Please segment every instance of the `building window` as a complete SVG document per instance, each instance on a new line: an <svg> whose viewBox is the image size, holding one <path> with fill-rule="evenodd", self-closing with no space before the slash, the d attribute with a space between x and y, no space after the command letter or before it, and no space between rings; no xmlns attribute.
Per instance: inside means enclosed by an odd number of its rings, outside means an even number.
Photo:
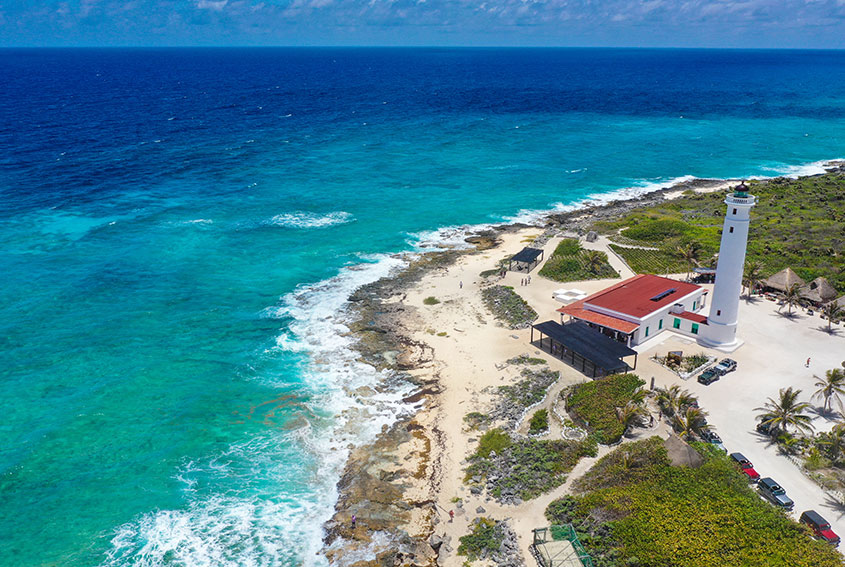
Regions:
<svg viewBox="0 0 845 567"><path fill-rule="evenodd" d="M695 311L697 307L697 302L695 301L693 301L692 307L692 311Z"/></svg>
<svg viewBox="0 0 845 567"><path fill-rule="evenodd" d="M659 330L662 329L663 324L663 320L661 319L660 318L658 328Z"/></svg>
<svg viewBox="0 0 845 567"><path fill-rule="evenodd" d="M737 209L735 208L733 208L733 215L736 215L737 213Z"/></svg>
<svg viewBox="0 0 845 567"><path fill-rule="evenodd" d="M729 233L733 233L734 231L734 227L730 227L729 229Z"/></svg>
<svg viewBox="0 0 845 567"><path fill-rule="evenodd" d="M691 327L691 330L692 334L698 334L699 329L699 325L697 323L693 323Z"/></svg>
<svg viewBox="0 0 845 567"><path fill-rule="evenodd" d="M675 318L673 324L673 328L678 329L680 328L680 320L681 319Z"/></svg>
<svg viewBox="0 0 845 567"><path fill-rule="evenodd" d="M645 330L645 337L648 337L649 333L649 327L646 327Z"/></svg>
<svg viewBox="0 0 845 567"><path fill-rule="evenodd" d="M721 315L721 310L717 310L716 315L719 316Z"/></svg>

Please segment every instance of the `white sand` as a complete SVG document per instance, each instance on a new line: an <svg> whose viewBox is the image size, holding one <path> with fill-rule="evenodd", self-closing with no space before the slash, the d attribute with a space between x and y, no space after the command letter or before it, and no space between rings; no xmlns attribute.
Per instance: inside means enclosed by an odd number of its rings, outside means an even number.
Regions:
<svg viewBox="0 0 845 567"><path fill-rule="evenodd" d="M443 389L430 408L417 417L419 422L438 433L439 442L432 447L433 477L441 517L435 533L451 536L452 553L441 549L440 565L458 567L466 558L457 556L458 538L468 532L468 524L479 515L500 519L509 518L518 535L528 566L535 563L528 553L533 528L547 526L543 513L549 502L567 493L571 481L587 470L596 459L582 459L564 485L551 493L517 506L503 507L481 496L472 495L463 483L465 459L474 449L479 433L464 430L463 416L472 411L489 412L493 398L484 389L514 382L520 369L500 366L508 359L526 353L547 359L551 369L561 371L561 377L541 407L548 407L564 386L587 380L581 373L529 345L529 330L508 330L496 322L481 302L480 286L489 284L478 276L481 271L493 268L498 260L521 249L525 236L539 233L535 228L503 236L504 245L489 251L463 257L447 271L427 274L408 294L404 302L418 308L426 321L415 337L433 346L435 365L416 372L438 376ZM806 398L813 389L813 374L839 365L845 357L845 331L834 337L816 329L825 323L817 317L800 316L791 321L775 314L775 304L761 299L755 303L741 302L739 335L747 342L731 356L739 362L739 369L709 387L685 381L649 360L649 355L679 349L689 352L712 352L667 331L645 344L636 371L647 382L653 375L660 386L678 382L695 393L730 451L741 451L754 462L762 476L772 476L784 485L796 504L795 517L805 509L814 508L834 524L834 529L845 537L845 516L841 508L835 509L823 491L754 432L754 410L782 387L793 385L804 390ZM552 298L552 291L562 288L578 288L591 294L617 280L562 283L545 280L533 269L530 285L520 286L523 272L509 272L500 283L512 286L539 314L539 321L560 319L555 309L563 305ZM653 431L639 431L637 438L657 433L665 437L669 432L662 423ZM610 252L611 263L627 277L632 273ZM559 241L556 237L544 246L547 259ZM432 295L442 302L432 306L424 305L422 300ZM607 250L605 239L585 247ZM559 438L560 428L554 424L550 434ZM447 521L450 508L456 512L454 522ZM807 356L813 358L810 369L803 367ZM462 509L453 502L455 497L463 500ZM476 515L476 507L483 506L487 512ZM820 419L819 428L831 426ZM609 450L602 447L600 456Z"/></svg>

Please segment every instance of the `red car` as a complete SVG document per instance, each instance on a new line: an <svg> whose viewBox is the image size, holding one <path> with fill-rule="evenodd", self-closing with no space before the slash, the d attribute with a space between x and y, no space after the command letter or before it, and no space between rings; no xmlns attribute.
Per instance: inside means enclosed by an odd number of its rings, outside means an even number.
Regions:
<svg viewBox="0 0 845 567"><path fill-rule="evenodd" d="M750 481L755 483L759 481L760 477L759 473L753 468L753 463L740 453L731 453L730 458L738 464L742 471L748 478Z"/></svg>
<svg viewBox="0 0 845 567"><path fill-rule="evenodd" d="M836 533L832 531L830 524L820 515L816 512L812 510L807 510L800 517L800 522L810 527L816 537L837 547L840 542L840 538Z"/></svg>

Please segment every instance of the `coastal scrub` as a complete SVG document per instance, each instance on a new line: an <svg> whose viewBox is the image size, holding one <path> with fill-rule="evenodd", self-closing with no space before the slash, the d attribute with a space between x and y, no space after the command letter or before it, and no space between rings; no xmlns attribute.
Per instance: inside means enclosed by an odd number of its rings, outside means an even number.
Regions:
<svg viewBox="0 0 845 567"><path fill-rule="evenodd" d="M831 546L812 539L804 528L758 497L727 457L716 451L703 451L704 463L698 468L672 466L661 438L653 438L621 446L603 458L573 485L577 493L552 502L546 510L547 520L554 524L572 523L596 567L635 565L642 567L721 567L725 565L757 565L769 567L833 567L842 565L842 558Z"/></svg>
<svg viewBox="0 0 845 567"><path fill-rule="evenodd" d="M516 293L512 287L497 285L482 289L482 297L485 304L495 317L512 329L527 328L538 316L537 312L521 297Z"/></svg>
<svg viewBox="0 0 845 567"><path fill-rule="evenodd" d="M612 444L620 440L625 430L625 425L619 415L618 408L624 408L631 402L638 403L642 401L641 387L645 384L636 374L617 374L603 378L579 384L561 393L565 399L567 411L575 421L593 431L600 443Z"/></svg>
<svg viewBox="0 0 845 567"><path fill-rule="evenodd" d="M593 250L583 250L576 239L563 239L557 246L549 259L539 271L539 275L555 281L563 282L610 278L618 278L619 274L610 266L606 253Z"/></svg>

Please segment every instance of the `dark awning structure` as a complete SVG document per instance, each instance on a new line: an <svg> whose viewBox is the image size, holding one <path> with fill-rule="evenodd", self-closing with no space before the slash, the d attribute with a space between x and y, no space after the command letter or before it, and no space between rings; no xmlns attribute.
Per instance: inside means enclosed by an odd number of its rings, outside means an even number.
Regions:
<svg viewBox="0 0 845 567"><path fill-rule="evenodd" d="M636 368L637 352L621 342L614 340L591 328L585 323L578 321L563 325L552 320L532 325L531 336L531 344L557 357L588 376L595 378ZM630 356L634 356L633 367L622 359ZM534 340L534 330L539 331L540 337L538 341Z"/></svg>
<svg viewBox="0 0 845 567"><path fill-rule="evenodd" d="M529 273L544 257L544 250L526 247L511 258L510 257L508 269L512 271L512 265L515 261L517 264L517 271L526 268Z"/></svg>

